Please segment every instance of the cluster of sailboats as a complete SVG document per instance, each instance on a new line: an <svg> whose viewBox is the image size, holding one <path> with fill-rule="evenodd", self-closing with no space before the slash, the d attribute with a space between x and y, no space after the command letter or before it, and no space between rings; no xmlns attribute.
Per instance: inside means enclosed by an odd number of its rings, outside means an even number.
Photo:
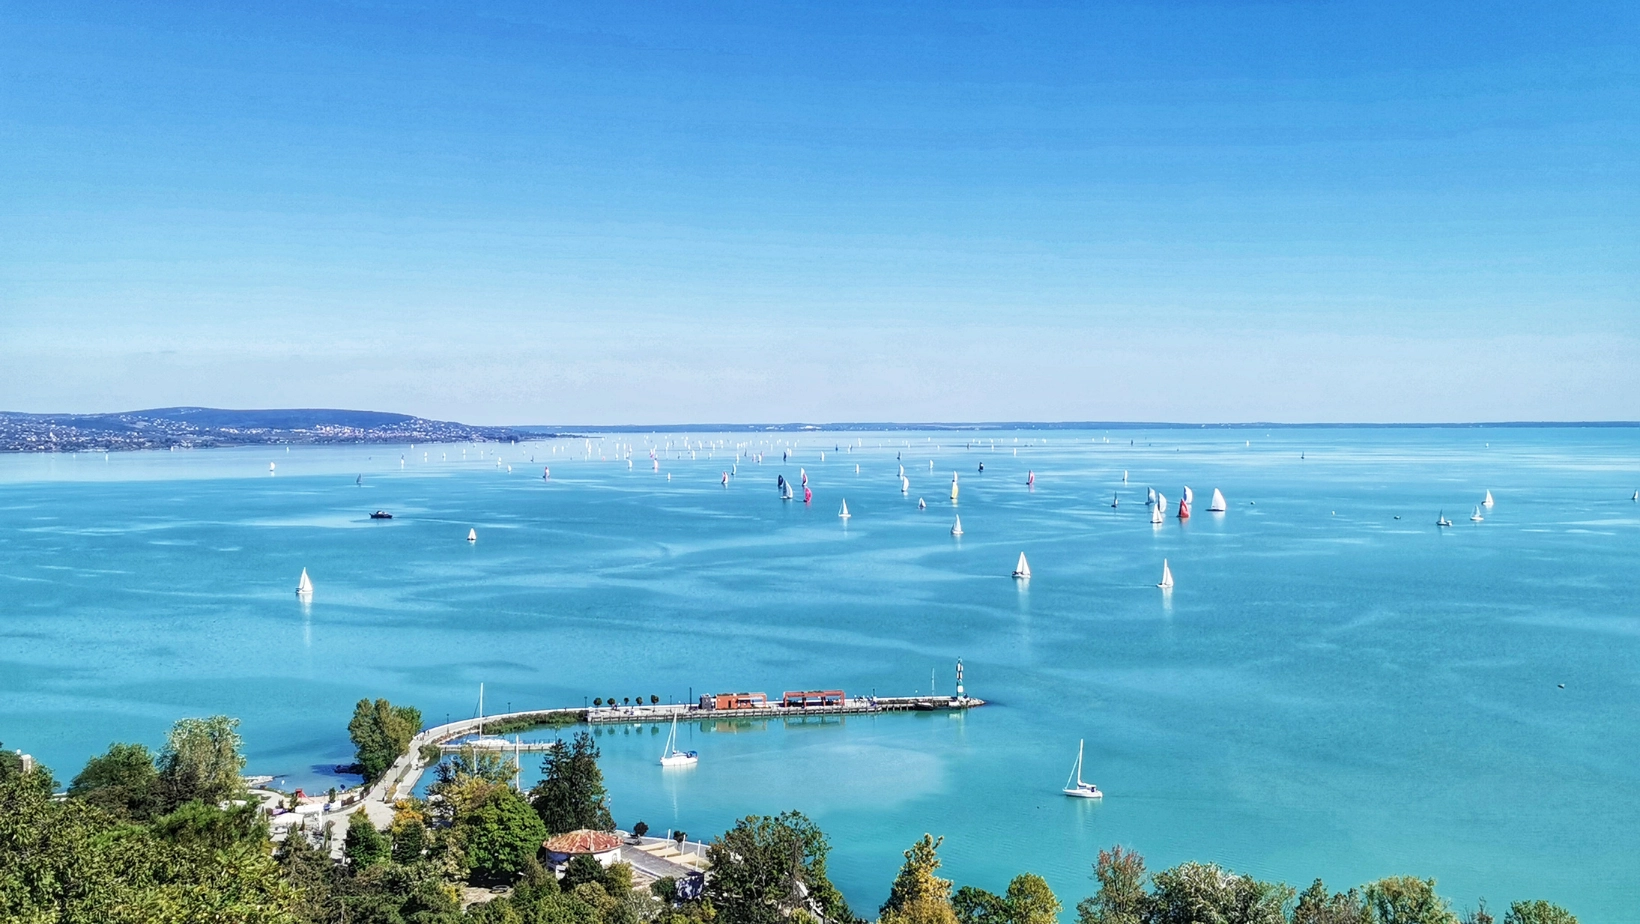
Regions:
<svg viewBox="0 0 1640 924"><path fill-rule="evenodd" d="M1154 489L1147 489L1147 505L1150 509L1150 521L1154 524L1161 524L1164 520L1164 512L1168 507L1168 500L1164 495ZM1182 495L1175 515L1178 520L1190 519L1194 498L1193 490L1188 486L1183 486ZM1214 488L1207 511L1219 513L1227 512L1227 502L1220 489ZM1112 508L1118 506L1119 497L1113 496Z"/></svg>
<svg viewBox="0 0 1640 924"><path fill-rule="evenodd" d="M1484 522L1483 508L1489 510L1495 505L1495 501L1489 489L1487 489L1482 503L1474 507L1470 520L1476 523ZM1438 516L1436 525L1443 528L1450 527L1454 524L1442 511Z"/></svg>

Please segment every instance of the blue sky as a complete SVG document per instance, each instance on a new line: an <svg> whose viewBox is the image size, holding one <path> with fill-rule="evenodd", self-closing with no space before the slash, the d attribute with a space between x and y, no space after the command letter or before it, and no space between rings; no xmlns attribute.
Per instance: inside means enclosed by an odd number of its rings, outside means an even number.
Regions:
<svg viewBox="0 0 1640 924"><path fill-rule="evenodd" d="M79 412L174 404L371 407L488 423L1026 419L1325 420L1638 419L1640 410L1640 10L1635 4L1226 3L922 4L96 4L16 2L0 10L0 409Z"/></svg>

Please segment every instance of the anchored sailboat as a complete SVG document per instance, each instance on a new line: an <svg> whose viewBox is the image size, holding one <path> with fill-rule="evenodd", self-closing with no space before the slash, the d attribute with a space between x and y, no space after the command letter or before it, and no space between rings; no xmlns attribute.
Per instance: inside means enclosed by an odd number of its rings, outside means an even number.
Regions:
<svg viewBox="0 0 1640 924"><path fill-rule="evenodd" d="M665 750L660 760L661 767L673 767L692 766L698 763L698 753L692 750L688 751L678 751L676 747L677 725L677 715L674 714L671 729Z"/></svg>
<svg viewBox="0 0 1640 924"><path fill-rule="evenodd" d="M955 518L954 526L951 529L951 536L959 536L963 535L963 529L960 520L960 516ZM922 504L920 500L918 504Z"/></svg>
<svg viewBox="0 0 1640 924"><path fill-rule="evenodd" d="M304 566L302 570L296 590L296 595L304 597L310 597L313 592L313 584Z"/></svg>
<svg viewBox="0 0 1640 924"><path fill-rule="evenodd" d="M1102 799L1103 794L1093 783L1082 780L1081 775L1083 764L1084 741L1079 740L1078 756L1072 772L1062 792L1068 796L1080 798Z"/></svg>
<svg viewBox="0 0 1640 924"><path fill-rule="evenodd" d="M1220 490L1216 488L1214 488L1209 508L1209 512L1225 512L1227 508L1226 500Z"/></svg>
<svg viewBox="0 0 1640 924"><path fill-rule="evenodd" d="M1157 586L1163 589L1171 589L1174 585L1174 580L1167 559L1164 557L1164 565L1161 579Z"/></svg>
<svg viewBox="0 0 1640 924"><path fill-rule="evenodd" d="M1031 576L1031 572L1024 553L1022 552L1019 558L1015 569L1012 574L1015 579L1028 580Z"/></svg>

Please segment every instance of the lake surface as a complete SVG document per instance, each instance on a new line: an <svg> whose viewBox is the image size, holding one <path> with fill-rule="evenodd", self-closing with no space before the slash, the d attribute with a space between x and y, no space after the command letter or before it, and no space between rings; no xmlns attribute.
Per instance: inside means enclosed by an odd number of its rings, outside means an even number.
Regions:
<svg viewBox="0 0 1640 924"><path fill-rule="evenodd" d="M1460 907L1540 896L1568 905L1586 922L1629 920L1640 885L1640 610L1635 584L1640 553L1640 429L1209 430L627 435L504 446L311 447L0 458L0 740L38 755L66 782L87 757L119 739L158 745L175 718L221 712L241 717L252 771L323 787L352 755L344 726L361 696L417 704L429 722L474 714L481 681L488 711L579 704L586 698L839 688L855 693L951 692L960 656L969 693L992 703L966 714L686 725L679 735L703 754L698 768L663 773L656 763L666 730L645 725L599 731L616 820L709 837L742 815L801 809L831 835L833 876L860 914L875 913L906 848L925 831L944 835L944 872L959 883L998 889L1021 870L1043 873L1068 907L1094 889L1088 870L1100 846L1131 845L1157 869L1195 858L1302 887L1318 875L1337 889L1394 873L1433 876ZM1143 499L1149 485L1176 501L1184 484L1196 490L1195 516L1151 526ZM1080 738L1103 804L1061 797ZM774 479L803 467L816 493L812 506L779 501ZM724 488L734 448L680 450L684 439L758 444ZM292 593L304 566L317 587L306 607ZM1035 575L1026 586L1008 577L1023 550ZM1487 489L1498 500L1480 524L1468 517ZM1169 595L1155 587L1165 556L1178 583ZM1226 514L1205 512L1213 487L1229 498ZM953 471L961 473L960 506L947 499ZM630 471L616 444L633 445Z"/></svg>

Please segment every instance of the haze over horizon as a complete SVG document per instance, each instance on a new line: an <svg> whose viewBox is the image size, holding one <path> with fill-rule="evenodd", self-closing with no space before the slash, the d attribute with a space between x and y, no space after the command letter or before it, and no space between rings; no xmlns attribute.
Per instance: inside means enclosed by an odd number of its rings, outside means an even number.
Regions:
<svg viewBox="0 0 1640 924"><path fill-rule="evenodd" d="M1059 420L1446 422L1640 419L1639 9L1632 5L1118 4L661 7L620 3L552 10L506 1L402 8L366 3L297 3L268 7L70 3L0 9L0 216L0 408L69 414L170 406L363 408L478 424Z"/></svg>

